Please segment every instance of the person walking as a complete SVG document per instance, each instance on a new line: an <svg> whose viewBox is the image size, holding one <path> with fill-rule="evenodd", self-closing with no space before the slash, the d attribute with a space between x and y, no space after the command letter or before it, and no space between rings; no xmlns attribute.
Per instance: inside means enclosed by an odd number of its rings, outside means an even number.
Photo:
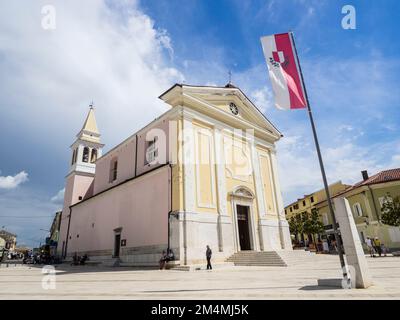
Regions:
<svg viewBox="0 0 400 320"><path fill-rule="evenodd" d="M207 270L212 270L211 259L212 255L212 251L209 246L210 245L205 246L207 247L206 252L207 266Z"/></svg>
<svg viewBox="0 0 400 320"><path fill-rule="evenodd" d="M165 250L163 250L159 262L159 269L161 270L165 269L167 260L167 255Z"/></svg>
<svg viewBox="0 0 400 320"><path fill-rule="evenodd" d="M374 242L374 247L377 252L379 255L380 258L382 254L382 252L381 243L378 237L375 237Z"/></svg>
<svg viewBox="0 0 400 320"><path fill-rule="evenodd" d="M366 244L367 245L370 256L371 257L375 257L375 252L371 238L367 237Z"/></svg>
<svg viewBox="0 0 400 320"><path fill-rule="evenodd" d="M388 249L386 247L382 242L381 245L381 249L382 253L384 256L385 258L387 255Z"/></svg>

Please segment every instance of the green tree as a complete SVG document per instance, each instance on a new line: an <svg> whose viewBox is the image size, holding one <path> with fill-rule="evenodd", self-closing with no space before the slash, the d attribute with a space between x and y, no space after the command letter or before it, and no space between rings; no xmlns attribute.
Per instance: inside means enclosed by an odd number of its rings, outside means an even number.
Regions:
<svg viewBox="0 0 400 320"><path fill-rule="evenodd" d="M381 213L382 211L381 218L382 223L386 224L387 225L400 227L400 198L398 197L397 197L393 199L388 196L385 196L382 206Z"/></svg>
<svg viewBox="0 0 400 320"><path fill-rule="evenodd" d="M290 231L290 233L294 235L295 237L296 243L298 240L298 234L302 233L302 227L300 223L299 222L298 215L291 217L288 222Z"/></svg>
<svg viewBox="0 0 400 320"><path fill-rule="evenodd" d="M303 242L304 240L304 226L305 222L307 219L307 212L301 212L290 218L288 222L289 224L290 233L294 235L297 242L298 240L298 234L300 234L302 238Z"/></svg>
<svg viewBox="0 0 400 320"><path fill-rule="evenodd" d="M312 239L312 242L315 243L314 235L317 234L322 233L324 230L324 226L322 222L320 221L319 216L318 210L314 208L314 209L311 210L311 214L307 213L306 217L304 221L303 229L305 233L310 234Z"/></svg>

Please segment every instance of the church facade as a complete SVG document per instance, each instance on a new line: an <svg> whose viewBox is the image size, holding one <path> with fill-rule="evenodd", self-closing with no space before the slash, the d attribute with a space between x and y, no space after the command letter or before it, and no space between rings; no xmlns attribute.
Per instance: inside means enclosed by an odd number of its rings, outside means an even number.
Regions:
<svg viewBox="0 0 400 320"><path fill-rule="evenodd" d="M83 127L71 147L72 155L70 171L66 178L64 205L61 220L60 238L57 250L64 257L70 257L74 254L88 254L91 259L110 260L114 259L134 265L152 265L158 262L162 250L172 249L178 264L185 265L204 262L206 244L213 248L213 261L224 261L236 252L245 250L262 251L292 250L289 228L285 216L278 176L275 143L283 136L245 95L241 90L230 84L224 87L196 86L177 84L158 97L170 106L168 111L103 155L102 146L92 106Z"/></svg>

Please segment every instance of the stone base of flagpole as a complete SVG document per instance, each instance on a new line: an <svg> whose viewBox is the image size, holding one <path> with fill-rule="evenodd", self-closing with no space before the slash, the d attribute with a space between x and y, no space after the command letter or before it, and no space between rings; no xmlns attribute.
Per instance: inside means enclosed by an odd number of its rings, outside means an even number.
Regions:
<svg viewBox="0 0 400 320"><path fill-rule="evenodd" d="M372 282L364 252L361 243L351 210L348 200L344 197L334 198L334 203L336 211L336 216L339 226L348 268L350 272L352 283L357 288L367 288L372 285Z"/></svg>
<svg viewBox="0 0 400 320"><path fill-rule="evenodd" d="M367 288L371 286L372 282L365 256L350 207L347 199L342 197L334 199L336 218L339 225L341 237L342 237L344 250L347 264L345 273L349 275L346 279L318 279L318 286L332 287L348 289L353 288Z"/></svg>
<svg viewBox="0 0 400 320"><path fill-rule="evenodd" d="M355 287L352 282L347 279L331 278L333 279L319 279L317 280L318 284L318 286L326 287L339 288L346 289L350 289Z"/></svg>

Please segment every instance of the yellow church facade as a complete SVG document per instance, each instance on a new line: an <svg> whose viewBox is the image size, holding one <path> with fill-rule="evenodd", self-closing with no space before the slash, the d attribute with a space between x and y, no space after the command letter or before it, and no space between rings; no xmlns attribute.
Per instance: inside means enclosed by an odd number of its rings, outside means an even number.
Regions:
<svg viewBox="0 0 400 320"><path fill-rule="evenodd" d="M173 203L173 212L177 218L171 221L173 230L183 229L183 251L187 253L183 260L189 261L204 260L204 249L207 244L215 248L214 252L223 259L235 252L246 250L265 251L292 250L287 222L284 216L284 211L278 176L275 143L281 136L280 132L264 117L240 89L231 86L220 88L177 85L159 97L179 111L178 126L178 160L173 176L176 182Z"/></svg>
<svg viewBox="0 0 400 320"><path fill-rule="evenodd" d="M58 250L65 258L76 252L103 259L110 258L133 264L157 264L161 251L169 248L173 250L178 264L185 265L204 262L206 244L212 248L214 261L224 261L238 251L271 251L292 250L289 228L285 216L279 181L275 143L283 136L245 95L240 89L230 84L224 87L198 86L176 84L159 97L170 106L169 110L142 129L105 154L101 154L101 144L98 136L91 134L98 129L96 124L91 124L95 129L83 130L87 136L79 135L76 144L84 148L86 144L91 144L90 153L94 148L98 158L85 170L80 163L71 168L67 181L61 231L61 238ZM84 155L78 153L78 160Z"/></svg>

